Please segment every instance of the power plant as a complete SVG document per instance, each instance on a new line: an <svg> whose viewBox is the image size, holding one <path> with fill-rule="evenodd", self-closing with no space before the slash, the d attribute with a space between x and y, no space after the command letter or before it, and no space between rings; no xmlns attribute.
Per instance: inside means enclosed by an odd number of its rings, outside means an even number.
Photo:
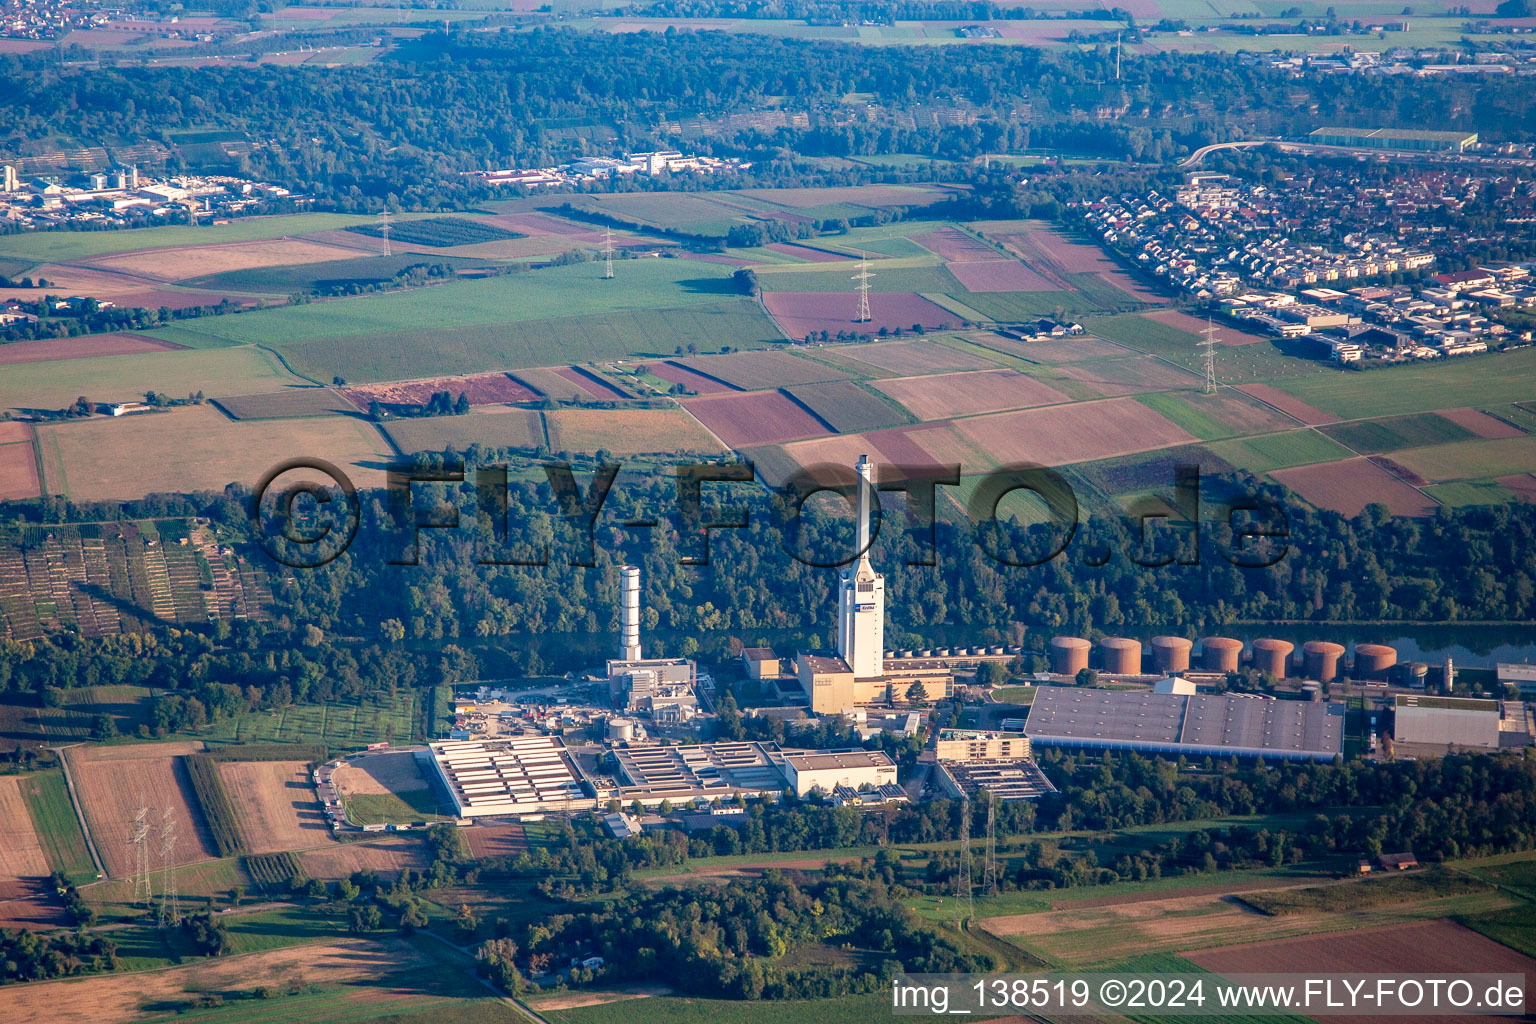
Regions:
<svg viewBox="0 0 1536 1024"><path fill-rule="evenodd" d="M620 642L618 660L625 662L639 662L642 657L640 639L640 572L638 567L626 565L620 567Z"/></svg>

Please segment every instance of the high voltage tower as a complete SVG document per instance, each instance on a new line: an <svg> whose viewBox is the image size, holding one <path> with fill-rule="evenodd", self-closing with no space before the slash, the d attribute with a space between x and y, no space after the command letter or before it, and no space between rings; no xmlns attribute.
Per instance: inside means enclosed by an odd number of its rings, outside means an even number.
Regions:
<svg viewBox="0 0 1536 1024"><path fill-rule="evenodd" d="M167 807L163 811L160 830L162 873L162 903L161 914L163 923L174 925L180 922L179 900L174 865L174 854L177 841L176 824L171 808Z"/></svg>
<svg viewBox="0 0 1536 1024"><path fill-rule="evenodd" d="M383 256L392 256L390 240L390 234L391 214L387 211L379 213L378 217L383 244Z"/></svg>
<svg viewBox="0 0 1536 1024"><path fill-rule="evenodd" d="M135 863L130 900L130 904L138 904L142 898L143 905L147 908L151 903L152 895L149 873L149 859L148 838L150 827L148 819L149 808L143 803L142 798L130 826L127 842L134 847Z"/></svg>
<svg viewBox="0 0 1536 1024"><path fill-rule="evenodd" d="M1217 390L1217 380L1215 370L1215 348L1219 331L1208 317L1208 327L1201 332L1203 340L1197 343L1199 348L1203 350L1204 376L1204 394L1214 394Z"/></svg>
<svg viewBox="0 0 1536 1024"><path fill-rule="evenodd" d="M998 891L996 847L996 802L991 794L987 792L987 826L985 842L983 888L986 895L996 895Z"/></svg>
<svg viewBox="0 0 1536 1024"><path fill-rule="evenodd" d="M858 274L852 276L851 280L858 282L859 305L855 322L870 322L872 318L869 301L869 281L875 276L868 271L867 260L861 255Z"/></svg>
<svg viewBox="0 0 1536 1024"><path fill-rule="evenodd" d="M963 929L966 923L974 917L974 906L970 834L971 828L971 801L967 798L962 801L960 862L957 883L957 914L961 917L956 926Z"/></svg>
<svg viewBox="0 0 1536 1024"><path fill-rule="evenodd" d="M613 261L614 247L612 243L612 235L611 228L605 228L604 240L601 252L604 258L604 279L610 279L614 278Z"/></svg>

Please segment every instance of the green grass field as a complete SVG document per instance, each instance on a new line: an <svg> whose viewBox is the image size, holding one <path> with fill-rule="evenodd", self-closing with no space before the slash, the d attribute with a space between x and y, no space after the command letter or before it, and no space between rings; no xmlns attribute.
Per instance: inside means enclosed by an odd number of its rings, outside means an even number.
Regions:
<svg viewBox="0 0 1536 1024"><path fill-rule="evenodd" d="M140 400L149 389L178 398L200 390L210 396L271 391L303 382L287 372L270 353L248 347L199 351L172 351L27 363L5 367L0 376L0 408L59 410L83 395L94 402Z"/></svg>
<svg viewBox="0 0 1536 1024"><path fill-rule="evenodd" d="M1516 500L1517 496L1511 491L1495 481L1460 481L1428 485L1422 489L1444 506L1455 508L1477 505L1494 505Z"/></svg>
<svg viewBox="0 0 1536 1024"><path fill-rule="evenodd" d="M1036 687L1028 685L1017 685L1015 686L1004 686L995 688L991 691L992 695L997 702L1023 705L1031 703L1037 691Z"/></svg>
<svg viewBox="0 0 1536 1024"><path fill-rule="evenodd" d="M1347 458L1352 453L1331 439L1311 429L1299 429L1282 433L1212 442L1206 447L1216 456L1235 466L1260 474L1277 469Z"/></svg>
<svg viewBox="0 0 1536 1024"><path fill-rule="evenodd" d="M278 711L255 711L219 720L205 730L188 734L186 738L202 739L212 747L220 744L277 742L324 744L333 751L359 748L375 742L406 742L414 736L424 710L422 705L430 691L403 689L394 697L378 702L368 701L294 705Z"/></svg>
<svg viewBox="0 0 1536 1024"><path fill-rule="evenodd" d="M20 781L20 790L39 842L51 868L62 872L77 884L95 880L97 872L89 853L61 771L54 770L25 777Z"/></svg>
<svg viewBox="0 0 1536 1024"><path fill-rule="evenodd" d="M1340 370L1275 381L1274 385L1317 408L1351 419L1472 406L1479 407L1530 400L1532 392L1531 381L1536 374L1536 349L1526 348L1510 353L1481 355L1430 363L1357 372Z"/></svg>
<svg viewBox="0 0 1536 1024"><path fill-rule="evenodd" d="M451 807L438 803L434 787L386 794L352 794L345 797L349 817L354 824L372 824L376 823L403 824L420 821L448 820L453 817Z"/></svg>
<svg viewBox="0 0 1536 1024"><path fill-rule="evenodd" d="M807 292L854 292L855 286L849 277L858 270L855 262L814 264L824 269L797 271L775 269L757 274L764 291ZM969 295L944 266L883 267L876 264L871 269L870 291L875 292L954 292L961 295Z"/></svg>
<svg viewBox="0 0 1536 1024"><path fill-rule="evenodd" d="M1360 420L1322 426L1319 430L1336 440L1362 454L1378 454L1405 448L1412 448L1461 441L1476 437L1472 432L1451 421L1432 413L1420 413L1375 420Z"/></svg>
<svg viewBox="0 0 1536 1024"><path fill-rule="evenodd" d="M1432 481L1465 480L1483 479L1536 471L1536 435L1524 437L1470 440L1394 452L1393 459Z"/></svg>
<svg viewBox="0 0 1536 1024"><path fill-rule="evenodd" d="M864 1024L890 1013L888 992L810 1001L747 1001L659 996L563 1010L541 1010L539 1014L555 1024L629 1024L642 1019L652 1024L813 1024Z"/></svg>
<svg viewBox="0 0 1536 1024"><path fill-rule="evenodd" d="M1135 313L1113 316L1088 318L1082 322L1089 333L1139 351L1158 356L1192 370L1202 371L1203 363L1198 347L1200 336L1170 325ZM1286 355L1275 345L1268 342L1239 346L1217 346L1215 354L1217 376L1223 383L1243 383L1291 374L1314 374L1328 372L1314 360Z"/></svg>
<svg viewBox="0 0 1536 1024"><path fill-rule="evenodd" d="M755 303L737 294L726 267L690 261L657 259L625 261L613 281L602 280L599 264L578 264L527 273L201 320L152 332L168 341L199 348L222 345L261 344L277 350L297 372L325 382L335 375L361 382L552 365L636 354L672 354L679 345L695 344L702 350L760 345L781 339L782 335Z"/></svg>
<svg viewBox="0 0 1536 1024"><path fill-rule="evenodd" d="M321 262L245 269L214 274L181 282L186 287L252 292L287 293L320 289L332 284L341 285L352 282L390 282L401 269L424 263L444 264L462 270L492 265L496 261L432 255L406 254L386 257L381 255Z"/></svg>
<svg viewBox="0 0 1536 1024"><path fill-rule="evenodd" d="M267 240L376 222L372 216L320 213L307 213L281 216L243 218L224 225L193 227L178 225L114 231L57 231L24 233L0 237L0 256L31 263L44 263L137 250L192 245Z"/></svg>
<svg viewBox="0 0 1536 1024"><path fill-rule="evenodd" d="M1137 396L1136 400L1152 409L1190 433L1203 440L1228 437L1241 433L1188 401L1186 393L1174 392L1155 392Z"/></svg>

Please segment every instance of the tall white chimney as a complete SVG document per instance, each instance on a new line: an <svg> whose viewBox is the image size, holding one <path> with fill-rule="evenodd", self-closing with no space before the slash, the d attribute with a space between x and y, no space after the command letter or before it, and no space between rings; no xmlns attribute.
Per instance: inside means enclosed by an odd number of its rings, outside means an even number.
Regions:
<svg viewBox="0 0 1536 1024"><path fill-rule="evenodd" d="M640 568L626 565L619 568L621 589L620 606L620 636L619 661L641 661L640 630Z"/></svg>

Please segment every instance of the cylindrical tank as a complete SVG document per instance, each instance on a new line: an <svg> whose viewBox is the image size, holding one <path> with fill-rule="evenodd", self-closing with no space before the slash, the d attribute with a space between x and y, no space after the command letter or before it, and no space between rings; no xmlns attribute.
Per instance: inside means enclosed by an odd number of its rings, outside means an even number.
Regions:
<svg viewBox="0 0 1536 1024"><path fill-rule="evenodd" d="M1241 641L1235 639L1222 637L1207 637L1202 640L1202 657L1205 670L1213 672L1235 672L1238 668L1239 658L1243 645Z"/></svg>
<svg viewBox="0 0 1536 1024"><path fill-rule="evenodd" d="M1396 662L1397 652L1390 646L1378 644L1356 644L1354 658L1354 678L1377 680L1385 678L1387 673Z"/></svg>
<svg viewBox="0 0 1536 1024"><path fill-rule="evenodd" d="M1051 640L1050 651L1052 672L1061 675L1073 675L1087 667L1091 644L1085 639L1067 636L1058 636Z"/></svg>
<svg viewBox="0 0 1536 1024"><path fill-rule="evenodd" d="M919 653L922 658L931 658L934 654L934 650L930 648L928 649L920 649Z"/></svg>
<svg viewBox="0 0 1536 1024"><path fill-rule="evenodd" d="M1329 682L1337 677L1339 662L1345 652L1345 648L1339 644L1325 641L1307 641L1303 646L1307 676L1320 682Z"/></svg>
<svg viewBox="0 0 1536 1024"><path fill-rule="evenodd" d="M1302 683L1300 692L1305 700L1312 701L1320 701L1322 697L1321 684L1315 681L1306 681Z"/></svg>
<svg viewBox="0 0 1536 1024"><path fill-rule="evenodd" d="M1000 656L1005 654L1005 648L1002 646L993 646L988 649L988 653L994 656Z"/></svg>
<svg viewBox="0 0 1536 1024"><path fill-rule="evenodd" d="M1413 688L1423 689L1426 685L1427 675L1427 663L1416 661L1407 665L1405 675L1406 684Z"/></svg>
<svg viewBox="0 0 1536 1024"><path fill-rule="evenodd" d="M1188 671L1192 642L1182 637L1170 636L1153 637L1151 643L1156 664L1159 670L1171 673Z"/></svg>
<svg viewBox="0 0 1536 1024"><path fill-rule="evenodd" d="M1101 655L1104 671L1111 674L1139 674L1141 669L1141 643L1133 639L1117 637L1107 637L1100 641Z"/></svg>
<svg viewBox="0 0 1536 1024"><path fill-rule="evenodd" d="M1295 645L1287 641L1270 638L1260 638L1253 641L1253 667L1261 672L1266 672L1278 678L1285 678L1289 672L1289 659Z"/></svg>
<svg viewBox="0 0 1536 1024"><path fill-rule="evenodd" d="M635 724L632 720L623 718L610 718L607 724L607 734L610 742L625 742L632 741L634 737Z"/></svg>

